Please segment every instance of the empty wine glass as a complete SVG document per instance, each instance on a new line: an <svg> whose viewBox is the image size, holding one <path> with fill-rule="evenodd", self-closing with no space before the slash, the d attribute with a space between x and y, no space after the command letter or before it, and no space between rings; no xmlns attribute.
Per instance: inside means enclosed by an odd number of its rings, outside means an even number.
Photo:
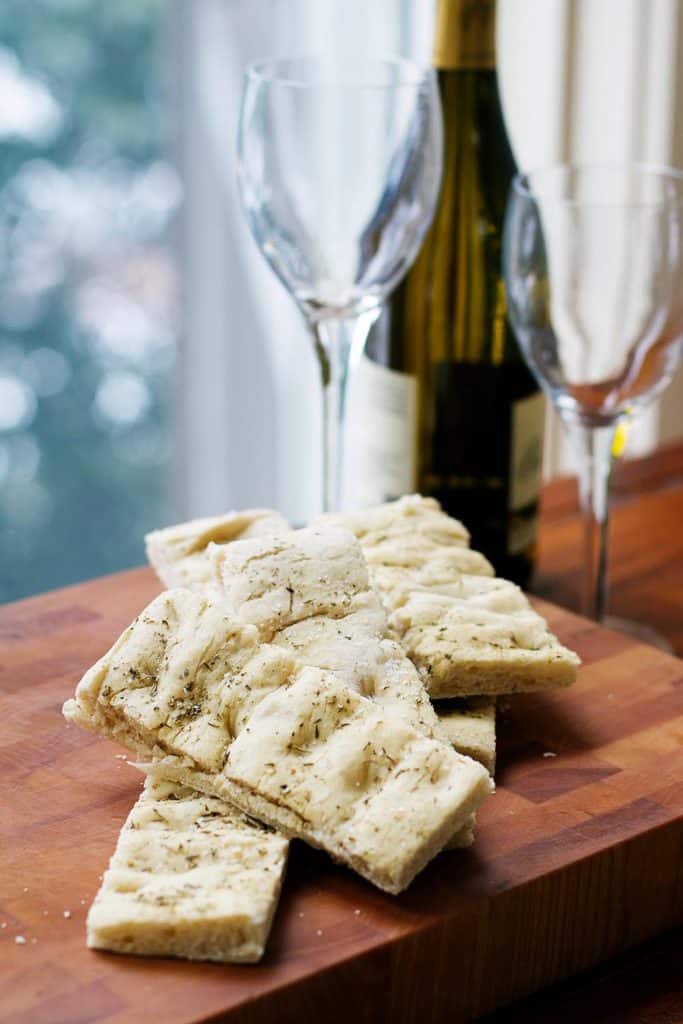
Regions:
<svg viewBox="0 0 683 1024"><path fill-rule="evenodd" d="M323 504L325 511L339 511L341 497L342 451L346 388L350 368L361 353L369 330L380 311L381 304L412 263L433 215L441 176L441 115L434 73L405 60L325 59L302 58L264 61L250 65L245 73L238 141L238 177L243 204L253 236L270 265L295 300L311 330L321 369L323 388Z"/></svg>
<svg viewBox="0 0 683 1024"><path fill-rule="evenodd" d="M609 481L617 428L666 388L680 360L683 323L683 173L673 169L638 165L563 165L516 176L511 188L504 231L503 255L509 314L525 359L557 409L579 463L579 491L584 527L585 566L582 582L582 611L596 620L605 621ZM618 623L619 627L642 634L633 624Z"/></svg>

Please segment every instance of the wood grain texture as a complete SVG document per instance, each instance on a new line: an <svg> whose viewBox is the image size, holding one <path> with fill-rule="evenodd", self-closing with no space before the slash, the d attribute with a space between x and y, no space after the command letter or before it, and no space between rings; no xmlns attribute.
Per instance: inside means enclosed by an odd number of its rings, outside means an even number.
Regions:
<svg viewBox="0 0 683 1024"><path fill-rule="evenodd" d="M547 1024L574 1024L578 1021L603 1024L680 1024L683 1020L683 944L679 933L669 933L538 994L480 1019L481 1024Z"/></svg>
<svg viewBox="0 0 683 1024"><path fill-rule="evenodd" d="M683 655L683 546L681 542L681 495L683 491L683 445L671 445L646 458L625 462L617 467L613 485L612 578L618 570L618 586L612 587L610 611L648 622L667 636L679 657ZM525 1020L529 1024L583 1020L605 1024L683 1024L683 932L679 930L642 945L532 997L486 1017L486 1023L504 1024ZM580 550L576 482L571 479L560 479L545 488L542 504L540 558L534 588L549 598L572 608L578 605ZM651 529L658 540L645 551Z"/></svg>
<svg viewBox="0 0 683 1024"><path fill-rule="evenodd" d="M617 465L614 473L610 537L608 614L648 623L666 635L680 657L683 652L683 445L663 449L654 456ZM578 515L576 482L571 478L552 482L543 492L538 566L532 588L534 592L564 607L577 609L581 568L581 528Z"/></svg>
<svg viewBox="0 0 683 1024"><path fill-rule="evenodd" d="M124 819L140 788L139 774L122 759L120 748L64 724L59 708L80 675L159 588L149 570L136 570L0 609L0 925L0 1021L27 1024L97 1021L119 1024L157 1019L171 1024L222 1019L234 1022L344 1021L451 1022L485 1014L681 924L683 896L683 664L557 608L538 603L563 641L577 649L585 661L576 686L561 693L522 696L512 699L500 722L498 792L485 804L475 847L441 855L401 897L388 897L301 843L295 845L267 956L259 967L234 967L121 957L89 951L84 946L84 918ZM542 994L495 1019L553 1020L559 992L546 1005ZM586 991L563 985L568 1020L586 1015ZM604 975L596 1007L605 1006L619 986ZM660 988L659 1004L673 1024L674 997ZM675 548L680 518L661 531ZM656 958L655 986L665 970Z"/></svg>

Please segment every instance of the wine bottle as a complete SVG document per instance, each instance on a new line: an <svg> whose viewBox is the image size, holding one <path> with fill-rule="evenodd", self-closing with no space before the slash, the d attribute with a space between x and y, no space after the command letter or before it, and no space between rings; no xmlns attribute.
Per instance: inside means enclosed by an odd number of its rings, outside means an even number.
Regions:
<svg viewBox="0 0 683 1024"><path fill-rule="evenodd" d="M542 451L544 400L521 355L507 318L501 263L501 236L506 199L515 166L504 125L495 72L495 0L438 0L434 58L444 116L444 173L438 209L420 254L372 330L355 379L350 421L352 458L347 466L347 504L360 505L390 499L414 490L435 496L449 513L462 520L472 534L472 545L487 554L499 574L526 585L533 565Z"/></svg>

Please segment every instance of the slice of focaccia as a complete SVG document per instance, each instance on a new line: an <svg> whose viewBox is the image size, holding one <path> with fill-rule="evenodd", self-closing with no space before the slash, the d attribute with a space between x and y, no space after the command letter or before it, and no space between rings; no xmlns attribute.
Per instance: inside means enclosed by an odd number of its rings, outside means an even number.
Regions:
<svg viewBox="0 0 683 1024"><path fill-rule="evenodd" d="M480 762L493 776L495 769L496 740L495 733L495 699L488 697L467 697L439 701L434 705L443 733L456 749Z"/></svg>
<svg viewBox="0 0 683 1024"><path fill-rule="evenodd" d="M569 685L575 678L579 657L561 645L516 585L493 577L493 571L484 557L464 546L468 539L461 524L447 516L434 500L414 496L348 516L336 517L336 521L346 521L358 536L369 567L370 578L389 613L389 626L419 671L432 698L524 692Z"/></svg>
<svg viewBox="0 0 683 1024"><path fill-rule="evenodd" d="M155 761L165 776L231 802L254 817L324 849L386 891L399 893L456 832L460 831L492 787L484 767L442 743L415 730L400 712L359 696L332 673L300 665L293 653L275 644L262 644L257 627L236 621L224 604L216 604L188 590L167 591L152 602L103 658L80 681L75 698L64 705L66 718L116 739L136 753Z"/></svg>
<svg viewBox="0 0 683 1024"><path fill-rule="evenodd" d="M570 685L574 680L580 660L577 655L563 646L549 630L544 619L534 611L519 588L504 580L464 576L449 587L447 593L436 589L417 589L410 592L403 603L391 613L389 621L404 648L418 668L432 699L464 695L490 695L533 691Z"/></svg>
<svg viewBox="0 0 683 1024"><path fill-rule="evenodd" d="M147 778L143 791L122 828L115 851L87 919L87 946L129 954L169 956L225 962L256 962L262 956L277 903L287 857L288 841L223 801L153 774Z"/></svg>
<svg viewBox="0 0 683 1024"><path fill-rule="evenodd" d="M477 563L477 560L486 561L478 553L466 548L453 548L449 549L440 549L418 566L389 565L382 563L377 564L372 561L372 551L365 552L372 584L380 596L384 607L390 611L402 605L413 590L426 590L438 593L451 593L453 586L457 586L463 576L493 578L493 570Z"/></svg>
<svg viewBox="0 0 683 1024"><path fill-rule="evenodd" d="M215 591L241 622L257 627L261 640L293 652L300 663L332 672L353 690L403 714L415 729L438 737L439 725L419 675L400 645L390 637L386 613L375 591L370 588L367 566L359 543L346 528L322 525L268 538L255 538L210 550L217 584Z"/></svg>
<svg viewBox="0 0 683 1024"><path fill-rule="evenodd" d="M274 510L254 509L241 512L229 512L224 515L197 519L147 533L145 540L148 560L163 583L168 587L186 587L190 589L203 590L209 585L211 575L205 552L209 544L226 544L242 538L288 531L288 522Z"/></svg>
<svg viewBox="0 0 683 1024"><path fill-rule="evenodd" d="M436 546L469 545L470 534L463 524L444 513L436 499L414 494L405 496L395 501L363 509L355 512L322 516L319 520L348 526L363 544L375 545L390 537L402 536L412 538L418 537Z"/></svg>
<svg viewBox="0 0 683 1024"><path fill-rule="evenodd" d="M435 499L411 495L393 502L348 514L322 516L317 522L349 527L360 542L370 571L371 581L380 593L385 604L391 606L391 593L398 586L399 590L410 584L433 578L449 580L464 572L493 576L494 570L484 556L469 548L469 534L461 523L444 514ZM383 568L387 569L381 586L375 577Z"/></svg>
<svg viewBox="0 0 683 1024"><path fill-rule="evenodd" d="M439 722L417 671L401 647L390 638L385 609L369 583L368 568L357 540L348 529L323 523L319 527L299 530L273 538L259 538L211 550L216 579L216 591L241 620L257 626L263 639L294 652L301 663L332 672L353 690L402 715L416 730L450 743ZM468 845L473 841L474 821L447 842L450 849Z"/></svg>

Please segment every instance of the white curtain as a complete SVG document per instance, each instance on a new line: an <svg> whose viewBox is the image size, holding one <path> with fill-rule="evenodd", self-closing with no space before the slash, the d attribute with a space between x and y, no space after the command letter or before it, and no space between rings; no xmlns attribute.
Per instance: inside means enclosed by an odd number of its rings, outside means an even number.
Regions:
<svg viewBox="0 0 683 1024"><path fill-rule="evenodd" d="M241 77L245 63L260 56L342 52L367 55L398 54L428 61L433 21L433 0L228 0L175 0L173 17L181 131L178 145L186 192L182 233L185 273L186 315L178 394L177 486L180 515L196 515L249 504L277 505L292 521L304 521L318 509L320 383L311 343L292 302L263 261L249 235L239 207L235 181L235 142ZM562 159L642 159L683 164L683 17L680 0L499 0L498 46L504 108L518 163L527 167ZM658 440L683 434L683 379L678 377L658 410L648 416L631 441L633 452L649 448ZM567 467L559 432L550 428L547 454L549 472Z"/></svg>
<svg viewBox="0 0 683 1024"><path fill-rule="evenodd" d="M683 167L683 3L679 0L498 0L498 39L500 80L506 121L518 164L530 168L558 161L641 161ZM683 438L683 376L680 372L660 402L638 418L629 434L627 455L644 454L662 442ZM549 416L546 440L546 476L573 468L556 416Z"/></svg>
<svg viewBox="0 0 683 1024"><path fill-rule="evenodd" d="M235 180L235 145L241 77L246 62L263 56L331 53L429 55L432 0L344 0L176 0L174 30L179 76L180 158L186 191L182 230L186 312L178 394L177 487L180 515L199 515L230 507L257 504L276 505L293 521L304 521L317 511L320 446L320 385L311 342L292 301L264 262L249 234L240 211Z"/></svg>

